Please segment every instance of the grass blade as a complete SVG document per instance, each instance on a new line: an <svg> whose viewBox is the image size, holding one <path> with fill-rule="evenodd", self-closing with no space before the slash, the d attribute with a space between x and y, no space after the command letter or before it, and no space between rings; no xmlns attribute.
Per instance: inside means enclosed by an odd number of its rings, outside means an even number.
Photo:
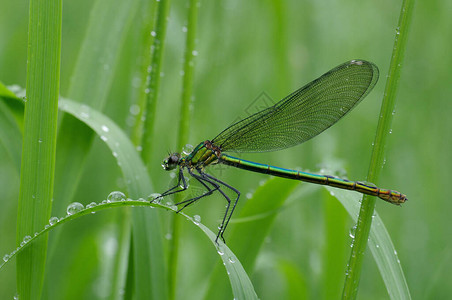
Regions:
<svg viewBox="0 0 452 300"><path fill-rule="evenodd" d="M386 141L389 135L395 107L395 98L397 90L399 78L405 50L407 37L414 4L414 0L404 0L402 6L394 44L389 73L386 84L375 140L367 180L371 182L378 182L379 173L384 163L385 149ZM355 299L357 294L364 253L367 246L367 242L374 212L376 197L364 196L357 223L356 234L349 261L343 292L343 299Z"/></svg>
<svg viewBox="0 0 452 300"><path fill-rule="evenodd" d="M368 244L385 284L391 299L411 299L407 283L402 268L395 249L388 232L383 222L376 211L373 217ZM328 187L324 187L337 198L355 222L358 218L358 214L360 209L359 202L360 195L346 191Z"/></svg>
<svg viewBox="0 0 452 300"><path fill-rule="evenodd" d="M190 0L187 12L188 16L187 33L184 58L183 80L180 113L180 119L178 128L177 149L183 149L183 146L188 142L189 138L190 120L193 89L194 75L195 57L197 53L195 49L195 41L197 29L197 24L199 5L199 0ZM180 225L179 218L172 218L172 237L169 247L169 273L170 295L170 299L174 299L176 292L177 264L179 255L178 254ZM178 194L175 199L180 199Z"/></svg>
<svg viewBox="0 0 452 300"><path fill-rule="evenodd" d="M21 243L23 238L42 228L47 223L51 213L53 195L55 164L56 138L59 87L62 13L62 0L49 1L45 0L30 0L27 77L27 100L24 116L24 133L21 166L21 175L17 227L17 244ZM35 299L40 297L45 273L45 266L47 247L47 234L22 253L17 257L17 285L19 297L23 299Z"/></svg>
<svg viewBox="0 0 452 300"><path fill-rule="evenodd" d="M156 106L158 97L160 82L160 73L164 49L168 16L169 14L170 0L162 0L158 2L157 12L156 29L150 34L155 35L151 52L152 60L151 58L150 73L150 78L148 91L149 91L145 107L146 109L144 114L145 120L143 126L143 133L141 145L143 150L142 153L144 162L148 166L151 164L150 159L151 161L152 147L154 142L153 137L154 126L156 111Z"/></svg>

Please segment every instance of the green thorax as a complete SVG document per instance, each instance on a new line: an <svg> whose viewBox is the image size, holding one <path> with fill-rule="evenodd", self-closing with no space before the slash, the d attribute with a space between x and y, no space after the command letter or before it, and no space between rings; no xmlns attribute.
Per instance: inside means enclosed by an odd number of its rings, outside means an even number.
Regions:
<svg viewBox="0 0 452 300"><path fill-rule="evenodd" d="M181 157L179 164L183 165L189 168L203 168L210 164L218 162L218 158L220 157L221 153L220 149L216 146L212 144L209 140L207 140L197 145L191 153L185 156Z"/></svg>

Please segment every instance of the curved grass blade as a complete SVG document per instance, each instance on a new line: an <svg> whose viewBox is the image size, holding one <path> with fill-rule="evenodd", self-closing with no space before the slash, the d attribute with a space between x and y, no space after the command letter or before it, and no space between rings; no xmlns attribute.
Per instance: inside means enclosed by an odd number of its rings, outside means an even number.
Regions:
<svg viewBox="0 0 452 300"><path fill-rule="evenodd" d="M65 99L60 99L60 109L71 114L92 128L109 147L116 158L121 169L128 187L129 195L134 198L142 197L150 194L152 187L149 176L143 163L130 140L116 124L103 114L83 104ZM166 281L159 282L161 278L165 278L166 274L166 266L163 259L163 243L157 214L155 211L143 210L133 210L132 216L135 258L135 268L137 276L135 276L137 293L148 299L165 299L167 291Z"/></svg>
<svg viewBox="0 0 452 300"><path fill-rule="evenodd" d="M396 251L389 235L381 219L376 211L375 212L370 231L369 242L368 244L384 282L385 282L386 288L391 299L411 299L406 280ZM353 219L356 222L360 208L360 196L346 191L329 187L325 187L334 197L338 199Z"/></svg>
<svg viewBox="0 0 452 300"><path fill-rule="evenodd" d="M385 159L385 149L387 140L390 132L396 100L396 94L406 46L407 37L414 6L414 0L404 0L402 4L397 27L389 71L387 78L384 95L381 106L380 115L375 138L367 179L370 182L377 182ZM369 235L376 200L374 197L364 196L357 223L356 236L350 255L343 291L342 299L355 299L358 291L359 281L362 267L362 263Z"/></svg>
<svg viewBox="0 0 452 300"><path fill-rule="evenodd" d="M143 199L138 200L126 199L124 194L124 197L118 197L115 201L107 200L102 201L102 203L94 205L92 204L85 208L80 204L76 205L80 208L78 210L61 218L51 218L50 224L46 226L40 231L31 236L25 236L23 244L10 254L4 256L3 261L0 265L0 270L19 253L31 244L35 240L57 227L65 223L86 215L91 215L92 213L116 207L131 207L139 206L156 207L177 212L177 207L164 205L155 202L151 203L150 201ZM200 228L206 235L217 249L217 251L221 258L228 274L235 299L258 299L251 282L244 269L235 255L224 243L216 244L216 234L202 224L181 212L177 214L184 217ZM154 280L160 284L162 280Z"/></svg>

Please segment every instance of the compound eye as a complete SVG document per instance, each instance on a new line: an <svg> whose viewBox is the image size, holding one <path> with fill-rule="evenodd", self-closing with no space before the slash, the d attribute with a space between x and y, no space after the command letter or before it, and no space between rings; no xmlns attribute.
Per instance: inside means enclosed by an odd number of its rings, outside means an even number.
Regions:
<svg viewBox="0 0 452 300"><path fill-rule="evenodd" d="M178 153L173 153L167 158L163 161L162 167L166 170L172 170L176 168L178 164L180 156Z"/></svg>

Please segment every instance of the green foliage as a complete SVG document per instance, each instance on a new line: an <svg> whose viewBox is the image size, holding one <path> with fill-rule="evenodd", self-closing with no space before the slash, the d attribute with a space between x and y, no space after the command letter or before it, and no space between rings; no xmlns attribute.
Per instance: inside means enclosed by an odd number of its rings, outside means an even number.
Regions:
<svg viewBox="0 0 452 300"><path fill-rule="evenodd" d="M358 208L347 213L338 202L358 205L357 194L332 189L334 196L308 184L273 178L260 186L259 181L268 177L226 167L212 166L208 171L240 190L242 197L225 237L228 244L219 250L211 246L225 203L220 196L214 195L183 211L188 216L201 215L203 224L181 221L175 234L171 218L185 219L164 208L135 207L151 193L165 191L175 181L159 167L163 157L187 141L193 144L213 137L233 121L278 100L331 68L349 59L361 58L377 63L382 78L372 93L345 119L318 137L300 146L276 153L250 154L244 158L288 168L302 167L314 171L324 167L336 170L342 165L351 180L365 179L371 155L372 144L391 56L400 5L388 2L368 3L277 1L203 1L198 9L197 27L188 23L188 3L170 2L165 45L159 67L158 97L155 105L153 137L149 145L149 167L146 172L131 139L137 146L136 120L146 107L140 105L149 62L149 30L155 30L154 6L145 1L81 1L65 3L63 12L61 66L61 95L74 101L61 100L57 143L55 189L52 205L52 216L64 216L69 202L100 203L111 191L120 190L137 201L108 203L87 212L82 218L76 216L45 231L49 238L45 272L39 271L44 281L42 299L164 299L173 295L177 299L201 299L218 293L223 297L274 299L340 298L352 240L349 236ZM449 12L452 4L448 2L418 2L414 13L398 90L396 113L389 131L379 182L383 188L397 189L411 200L399 208L377 200L376 206L382 221L374 220L369 243L364 255L358 293L358 298L375 299L404 297L439 299L448 297L452 292L447 272L452 263L448 254L450 230L449 213L452 207L446 193L452 159L450 155L452 123L450 119L450 70L452 66ZM6 254L15 249L17 220L21 148L29 129L24 127L23 106L8 90L0 85L0 184L2 207L0 211L0 253ZM28 5L21 1L1 1L1 8L9 12L0 19L0 80L8 85L26 86ZM15 257L0 269L0 294L10 298L19 290L16 281ZM197 53L190 78L182 78L186 48ZM181 108L183 90L194 97ZM37 237L25 245L29 248L45 240ZM46 222L50 218L45 212L32 208ZM192 181L188 193L194 193L201 187ZM187 34L193 34L197 43L188 46ZM172 246L179 250L170 268Z"/></svg>

